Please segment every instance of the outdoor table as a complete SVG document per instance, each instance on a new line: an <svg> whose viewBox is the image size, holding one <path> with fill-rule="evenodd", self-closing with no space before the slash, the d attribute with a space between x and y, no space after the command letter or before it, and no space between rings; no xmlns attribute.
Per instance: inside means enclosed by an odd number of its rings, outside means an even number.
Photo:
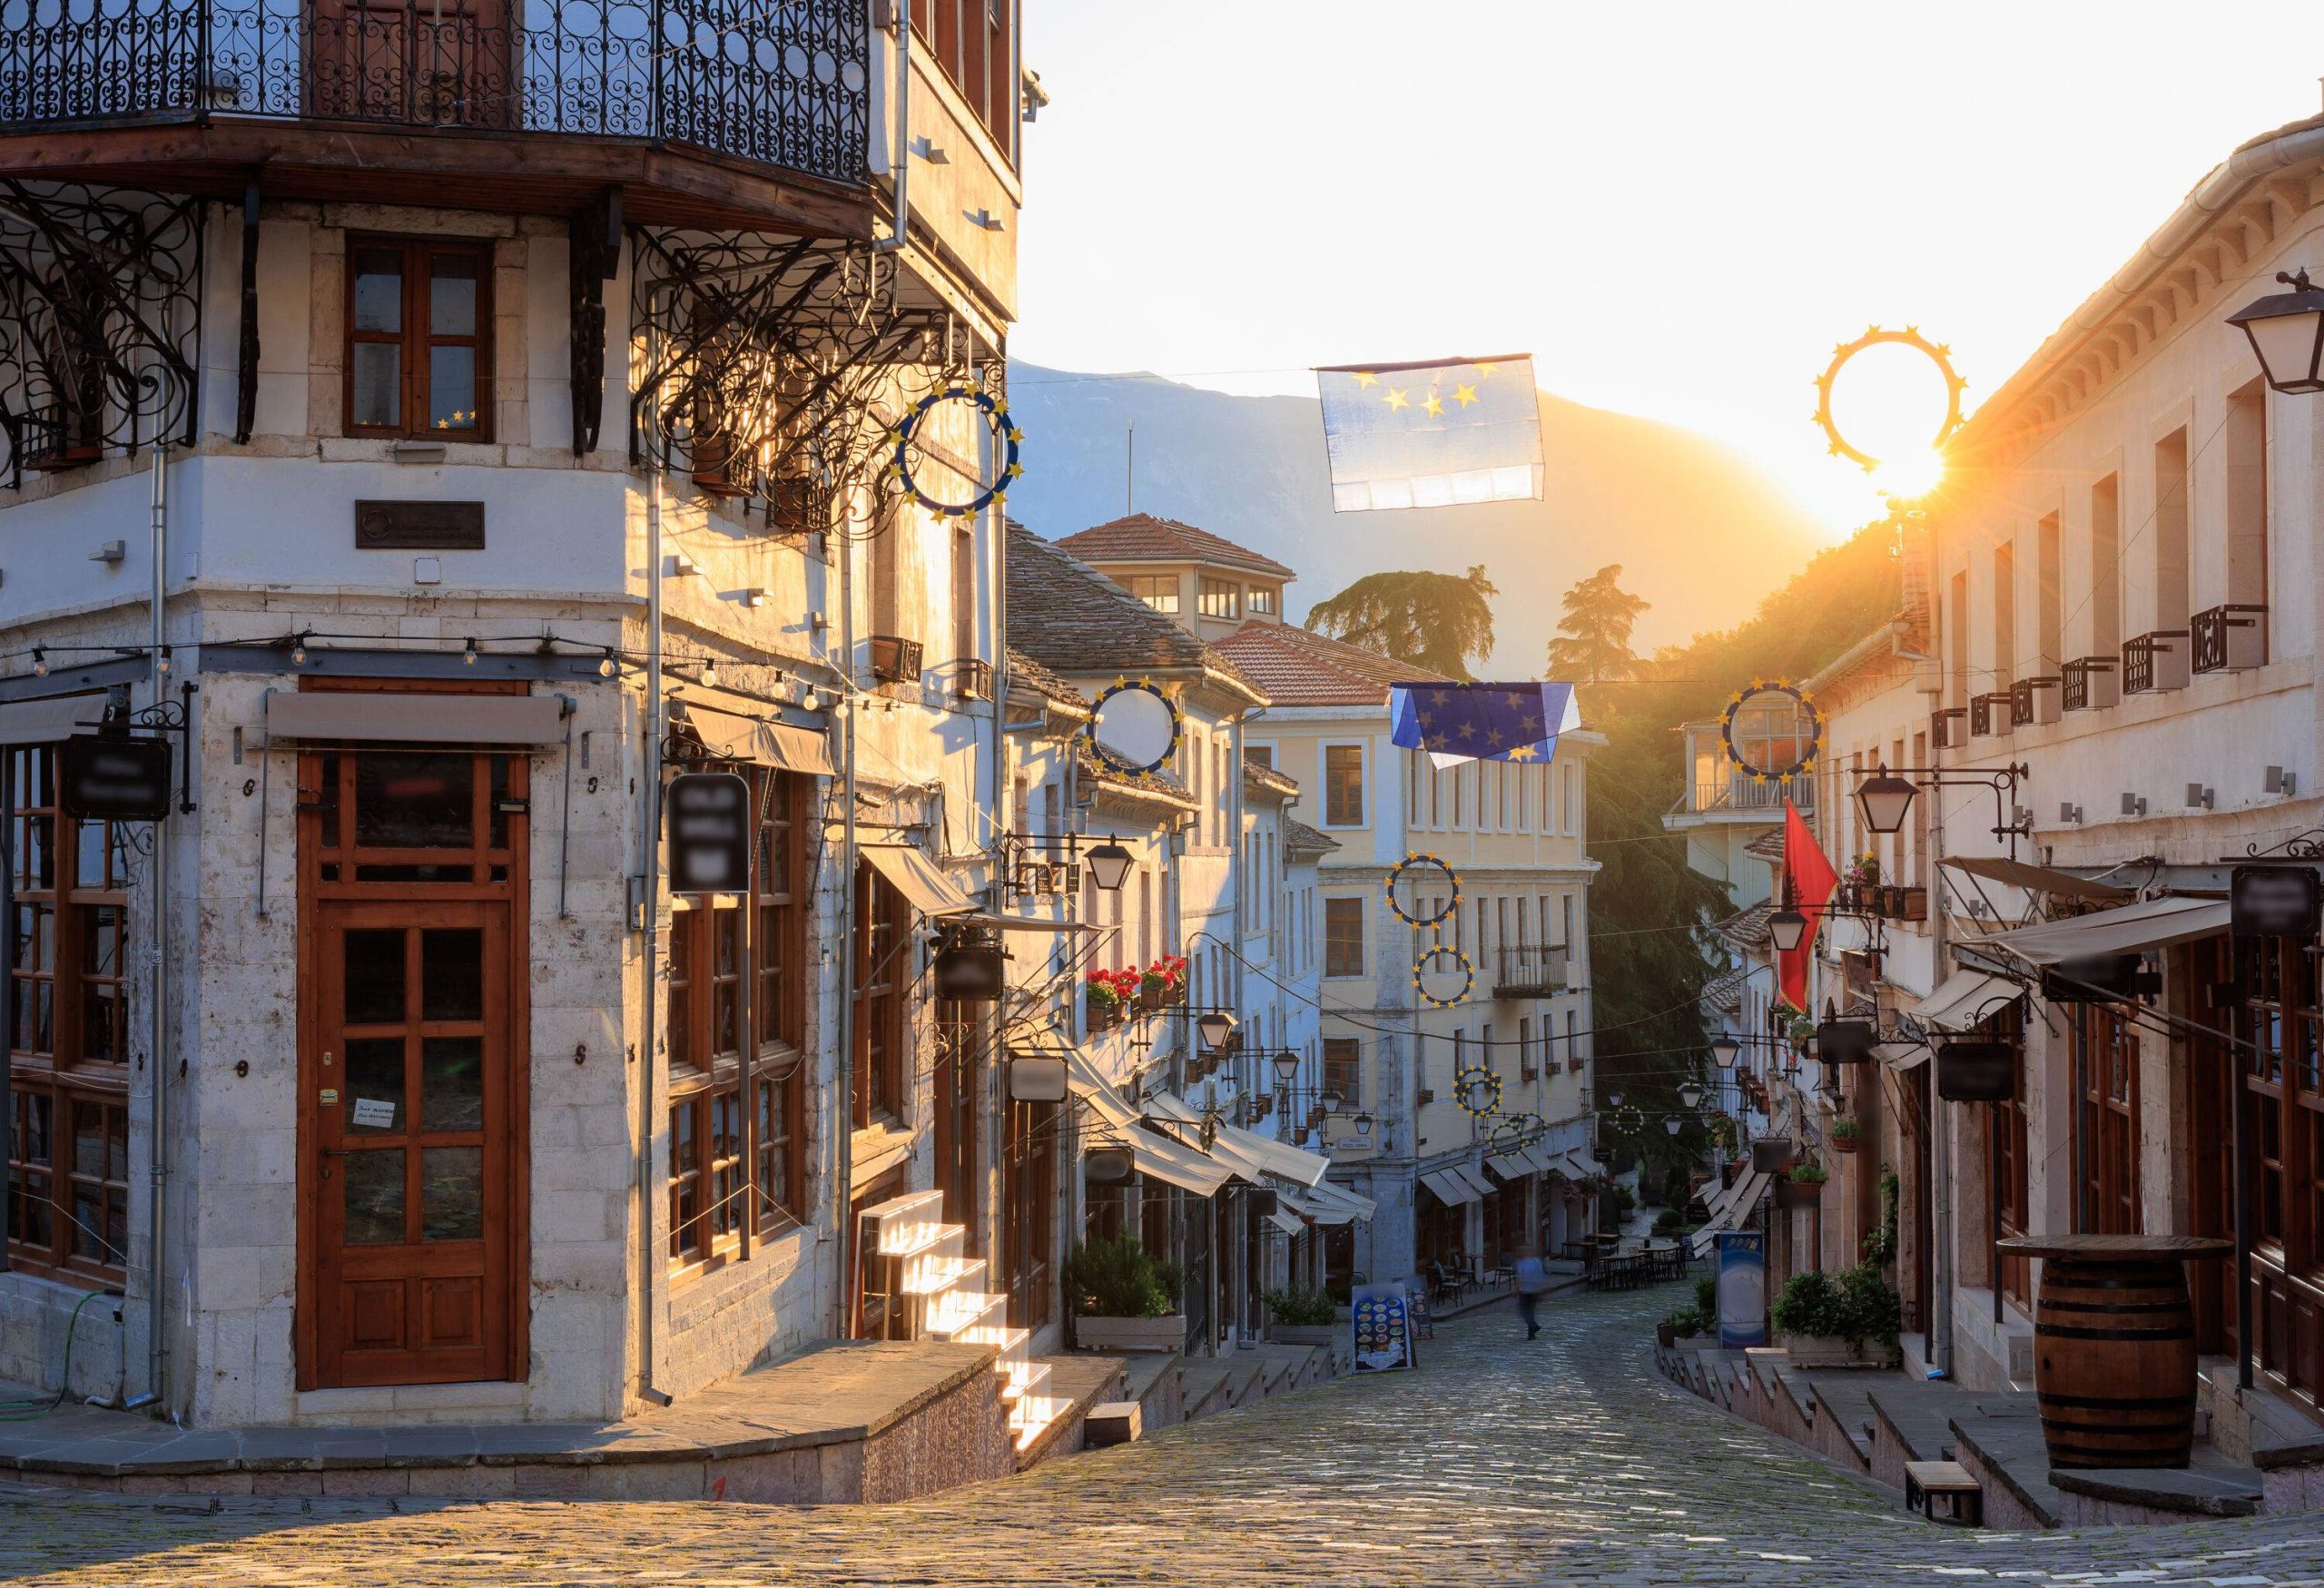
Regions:
<svg viewBox="0 0 2324 1588"><path fill-rule="evenodd" d="M2037 1398L2051 1461L2057 1467L2187 1467L2191 1459L2196 1396L2196 1346L2185 1260L2222 1257L2232 1248L2226 1239L2171 1235L2052 1235L2014 1237L1996 1242L1997 1252L2044 1258L2035 1307Z"/></svg>

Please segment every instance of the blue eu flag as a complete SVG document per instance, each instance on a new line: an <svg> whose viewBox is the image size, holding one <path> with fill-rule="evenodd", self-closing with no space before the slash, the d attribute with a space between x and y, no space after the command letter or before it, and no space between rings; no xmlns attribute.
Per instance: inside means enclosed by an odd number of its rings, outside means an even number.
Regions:
<svg viewBox="0 0 2324 1588"><path fill-rule="evenodd" d="M1553 757L1558 734L1581 725L1573 686L1562 682L1528 681L1516 683L1415 683L1393 686L1390 692L1392 743L1402 748L1427 750L1438 766L1470 759L1546 763Z"/></svg>
<svg viewBox="0 0 2324 1588"><path fill-rule="evenodd" d="M1483 358L1319 369L1317 373L1335 511L1435 507L1543 498L1542 447L1531 360L1526 353Z"/></svg>

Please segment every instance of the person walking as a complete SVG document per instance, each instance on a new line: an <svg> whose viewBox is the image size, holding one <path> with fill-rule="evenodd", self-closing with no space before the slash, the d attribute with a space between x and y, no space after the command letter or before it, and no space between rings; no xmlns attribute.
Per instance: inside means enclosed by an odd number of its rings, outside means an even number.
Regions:
<svg viewBox="0 0 2324 1588"><path fill-rule="evenodd" d="M1527 1331L1526 1337L1529 1341L1538 1336L1540 1330L1538 1309L1541 1297L1550 1290L1550 1281L1545 1267L1535 1250L1529 1248L1520 1252L1514 1266L1517 1305Z"/></svg>

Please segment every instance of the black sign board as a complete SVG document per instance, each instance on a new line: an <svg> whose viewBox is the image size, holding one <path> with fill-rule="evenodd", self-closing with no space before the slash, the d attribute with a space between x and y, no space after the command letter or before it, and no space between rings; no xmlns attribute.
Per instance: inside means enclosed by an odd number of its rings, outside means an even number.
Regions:
<svg viewBox="0 0 2324 1588"><path fill-rule="evenodd" d="M358 500L355 504L355 541L358 549L453 550L480 550L486 547L485 505L479 501L419 500Z"/></svg>
<svg viewBox="0 0 2324 1588"><path fill-rule="evenodd" d="M2237 937L2277 936L2314 939L2324 925L2324 890L2316 873L2305 865L2250 865L2236 867L2231 876L2231 932Z"/></svg>
<svg viewBox="0 0 2324 1588"><path fill-rule="evenodd" d="M2142 974L2142 956L2134 954L2098 955L2065 960L2042 970L2042 995L2050 1001L2063 1004L2130 1001L2148 991Z"/></svg>
<svg viewBox="0 0 2324 1588"><path fill-rule="evenodd" d="M2015 1050L2011 1043L1992 1041L1954 1041L1941 1043L1935 1051L1936 1093L1943 1100L1963 1102L2000 1102L2014 1098L2015 1088Z"/></svg>
<svg viewBox="0 0 2324 1588"><path fill-rule="evenodd" d="M78 820L159 821L166 814L172 796L172 750L166 739L83 734L62 740L56 789L59 806L66 815Z"/></svg>
<svg viewBox="0 0 2324 1588"><path fill-rule="evenodd" d="M933 966L933 993L940 1000L997 1000L1004 991L1004 954L997 940L990 936L954 939L945 943L935 955Z"/></svg>
<svg viewBox="0 0 2324 1588"><path fill-rule="evenodd" d="M1829 1064L1853 1064L1870 1061L1876 1034L1872 1022L1863 1020L1835 1020L1818 1023L1816 1034L1817 1058Z"/></svg>
<svg viewBox="0 0 2324 1588"><path fill-rule="evenodd" d="M689 773L674 777L665 790L666 823L672 891L692 893L746 892L750 883L753 824L748 784L742 776L730 773Z"/></svg>

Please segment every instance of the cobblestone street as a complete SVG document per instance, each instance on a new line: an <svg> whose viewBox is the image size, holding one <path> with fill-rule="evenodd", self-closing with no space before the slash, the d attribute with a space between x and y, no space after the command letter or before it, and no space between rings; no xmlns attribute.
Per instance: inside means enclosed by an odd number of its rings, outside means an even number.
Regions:
<svg viewBox="0 0 2324 1588"><path fill-rule="evenodd" d="M1834 1583L1987 1576L2022 1582L2261 1583L2324 1583L2324 1544L2312 1516L2027 1536L1935 1529L1905 1516L1895 1502L1757 1429L1731 1422L1655 1376L1641 1342L1669 1292L1570 1298L1551 1307L1542 1339L1528 1346L1506 1307L1443 1326L1420 1373L1331 1385L1171 1430L1136 1446L1060 1460L1024 1476L906 1505L803 1511L678 1504L242 1502L138 1501L57 1493L0 1499L0 1565L12 1580L47 1583Z"/></svg>

